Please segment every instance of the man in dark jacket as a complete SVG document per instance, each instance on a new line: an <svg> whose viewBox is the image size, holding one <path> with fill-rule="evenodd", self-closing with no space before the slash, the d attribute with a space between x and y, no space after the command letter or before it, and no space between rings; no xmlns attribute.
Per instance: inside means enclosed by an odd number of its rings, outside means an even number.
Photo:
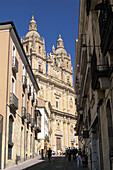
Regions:
<svg viewBox="0 0 113 170"><path fill-rule="evenodd" d="M48 157L50 163L51 153L52 155L52 150L49 148L48 153Z"/></svg>

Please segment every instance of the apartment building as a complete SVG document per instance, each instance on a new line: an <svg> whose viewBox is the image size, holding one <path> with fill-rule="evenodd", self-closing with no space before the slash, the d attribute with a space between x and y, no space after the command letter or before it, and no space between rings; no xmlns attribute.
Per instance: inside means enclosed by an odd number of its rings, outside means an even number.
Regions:
<svg viewBox="0 0 113 170"><path fill-rule="evenodd" d="M12 165L26 160L37 155L37 133L41 131L41 124L39 123L40 119L40 115L37 108L37 98L39 87L32 71L20 40L14 24L11 22L0 23L0 168L2 169Z"/></svg>
<svg viewBox="0 0 113 170"><path fill-rule="evenodd" d="M113 7L112 9L113 1L111 0L80 0L80 5L79 26L78 37L76 59L75 57L76 63L75 87L77 98L76 96L77 113L78 115L76 127L77 134L79 135L79 145L88 155L88 165L89 169L94 170L113 170L113 68L113 36L112 32L113 28Z"/></svg>

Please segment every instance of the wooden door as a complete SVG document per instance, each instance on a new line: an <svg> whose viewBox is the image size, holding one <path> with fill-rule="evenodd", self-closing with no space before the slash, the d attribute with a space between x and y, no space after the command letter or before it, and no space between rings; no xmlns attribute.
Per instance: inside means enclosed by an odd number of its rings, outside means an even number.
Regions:
<svg viewBox="0 0 113 170"><path fill-rule="evenodd" d="M61 138L56 138L56 140L57 150L61 150Z"/></svg>

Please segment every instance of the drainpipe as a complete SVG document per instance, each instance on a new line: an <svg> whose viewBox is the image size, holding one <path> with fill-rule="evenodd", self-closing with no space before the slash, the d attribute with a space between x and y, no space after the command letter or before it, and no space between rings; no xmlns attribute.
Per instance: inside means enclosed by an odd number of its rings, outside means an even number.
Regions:
<svg viewBox="0 0 113 170"><path fill-rule="evenodd" d="M7 72L7 86L6 99L6 111L5 124L5 142L4 155L4 170L6 167L6 148L7 134L7 110L8 96L8 92L9 88L8 90L9 80L9 64L10 50L10 36L12 27L11 29L10 27L9 32L9 40L8 53L8 59Z"/></svg>

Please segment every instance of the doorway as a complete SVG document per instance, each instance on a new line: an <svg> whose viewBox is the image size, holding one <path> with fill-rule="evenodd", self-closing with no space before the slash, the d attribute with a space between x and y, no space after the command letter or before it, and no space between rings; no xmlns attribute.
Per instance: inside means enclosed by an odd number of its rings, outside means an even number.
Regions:
<svg viewBox="0 0 113 170"><path fill-rule="evenodd" d="M61 150L61 138L58 138L57 136L56 141L57 150Z"/></svg>

